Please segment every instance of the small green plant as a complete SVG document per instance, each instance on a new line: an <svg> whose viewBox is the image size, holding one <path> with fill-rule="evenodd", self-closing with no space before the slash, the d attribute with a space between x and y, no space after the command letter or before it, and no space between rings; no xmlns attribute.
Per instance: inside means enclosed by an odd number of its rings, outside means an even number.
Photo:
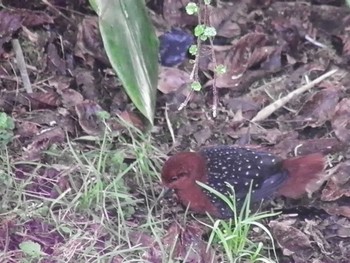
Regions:
<svg viewBox="0 0 350 263"><path fill-rule="evenodd" d="M211 47L212 53L212 57L214 64L216 64L216 60L213 48L213 40L217 33L215 28L208 24L209 18L205 17L208 13L208 7L212 2L209 0L204 0L204 6L202 0L197 4L193 2L189 2L186 7L186 12L190 15L198 15L198 25L194 29L194 36L197 37L197 43L189 47L189 53L195 57L193 64L194 65L191 73L190 77L192 81L191 86L191 91L201 91L202 87L199 81L198 75L199 67L199 59L202 42L209 40ZM217 76L226 72L226 67L221 64L215 66L214 73L214 79L215 80ZM213 108L213 116L216 117L217 103L217 89L213 81L213 91L214 95ZM190 94L184 103L180 107L180 109L186 105L192 95Z"/></svg>
<svg viewBox="0 0 350 263"><path fill-rule="evenodd" d="M13 119L3 112L0 112L0 149L7 145L12 139L14 135L13 132L13 128L14 130L15 126Z"/></svg>
<svg viewBox="0 0 350 263"><path fill-rule="evenodd" d="M276 262L267 256L262 242L256 242L252 241L249 235L251 232L252 227L256 227L267 234L272 244L275 258L276 258L274 243L273 238L270 232L260 221L266 218L278 215L278 213L268 212L258 212L252 213L250 209L251 201L251 188L242 205L238 205L236 201L234 188L230 185L228 185L231 192L229 196L226 196L212 188L202 183L197 182L200 186L214 194L225 202L233 212L234 216L228 220L215 220L209 216L212 222L212 226L202 222L201 223L209 227L212 231L209 238L208 247L216 244L222 246L225 254L229 262L245 262L246 259L249 262L267 262L271 263Z"/></svg>
<svg viewBox="0 0 350 263"><path fill-rule="evenodd" d="M41 251L41 247L39 243L31 241L24 241L19 244L19 247L24 254L28 257L33 258L38 258L41 256L39 255L45 254Z"/></svg>

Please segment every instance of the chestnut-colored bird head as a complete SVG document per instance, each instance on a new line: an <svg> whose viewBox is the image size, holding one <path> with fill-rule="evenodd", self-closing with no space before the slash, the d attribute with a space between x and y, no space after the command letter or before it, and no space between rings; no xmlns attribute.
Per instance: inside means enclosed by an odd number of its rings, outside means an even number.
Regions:
<svg viewBox="0 0 350 263"><path fill-rule="evenodd" d="M162 181L165 186L177 190L182 190L187 189L194 186L197 181L206 182L206 162L204 158L199 154L195 152L183 152L175 155L169 158L165 163L162 170L161 175Z"/></svg>

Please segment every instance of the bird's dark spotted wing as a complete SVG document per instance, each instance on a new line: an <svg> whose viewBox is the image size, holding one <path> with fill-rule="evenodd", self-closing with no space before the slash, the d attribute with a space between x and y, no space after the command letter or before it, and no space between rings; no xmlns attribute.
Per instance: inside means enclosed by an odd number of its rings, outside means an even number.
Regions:
<svg viewBox="0 0 350 263"><path fill-rule="evenodd" d="M228 146L211 147L203 148L200 153L207 159L208 181L208 185L223 194L229 194L231 189L227 186L226 182L233 186L235 190L235 195L238 202L243 201L247 194L252 183L252 201L258 201L262 199L270 197L284 181L288 176L287 172L281 170L281 160L271 154L263 152L257 152L243 148ZM227 205L216 196L207 192L210 196L212 201L220 210L224 217L228 217L232 215L232 211L229 211Z"/></svg>

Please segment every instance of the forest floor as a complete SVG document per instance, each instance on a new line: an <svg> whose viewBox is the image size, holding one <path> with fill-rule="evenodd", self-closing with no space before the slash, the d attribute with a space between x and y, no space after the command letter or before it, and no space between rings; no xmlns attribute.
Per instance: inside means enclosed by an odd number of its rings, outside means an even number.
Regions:
<svg viewBox="0 0 350 263"><path fill-rule="evenodd" d="M160 170L167 156L182 150L196 150L203 146L222 144L258 147L284 158L312 153L323 153L328 157L324 180L313 194L300 200L277 199L267 207L290 209L291 213L284 213L262 222L272 234L276 248L276 255L267 248L271 244L261 229L252 229L253 239L263 244L267 262L350 262L350 150L350 9L341 0L295 1L217 1L210 10L209 19L218 32L213 45L203 43L199 65L199 76L204 89L194 94L183 110L177 110L189 93L190 72L193 66L188 56L175 67L160 67L155 123L150 134L145 133L146 123L128 98L107 59L99 33L96 16L85 0L69 1L61 0L39 1L12 0L3 2L0 14L0 110L7 114L0 117L0 262L228 262L218 244L207 248L209 225L214 223L205 217L189 214L173 199L159 201L162 190ZM149 0L148 5L158 36L173 27L191 33L198 20L184 12L186 0L163 1ZM335 68L336 72L261 120L251 121L262 108ZM215 80L218 91L217 117L213 118L213 70L212 51L218 63L225 65L227 71ZM20 43L33 93L26 90L16 57L16 43ZM120 122L107 123L99 117L105 111ZM240 262L253 262L246 258Z"/></svg>

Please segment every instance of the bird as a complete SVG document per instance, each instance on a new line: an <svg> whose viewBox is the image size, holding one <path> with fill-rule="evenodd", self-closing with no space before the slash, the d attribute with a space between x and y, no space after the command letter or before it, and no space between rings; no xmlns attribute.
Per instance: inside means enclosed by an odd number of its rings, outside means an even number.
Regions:
<svg viewBox="0 0 350 263"><path fill-rule="evenodd" d="M319 153L314 153L302 156L283 159L268 152L254 150L249 148L227 145L205 146L196 152L181 152L174 155L167 159L162 168L161 173L161 180L164 186L174 190L180 202L181 203L195 213L204 214L208 213L212 216L223 219L233 217L233 212L223 200L210 191L206 190L197 183L197 181L205 184L224 195L228 196L232 191L230 184L234 189L235 197L238 205L242 203L250 190L252 203L268 199L277 196L284 196L288 198L297 199L302 197L307 191L307 186L310 182L318 180L325 168L325 158L323 154Z"/></svg>

